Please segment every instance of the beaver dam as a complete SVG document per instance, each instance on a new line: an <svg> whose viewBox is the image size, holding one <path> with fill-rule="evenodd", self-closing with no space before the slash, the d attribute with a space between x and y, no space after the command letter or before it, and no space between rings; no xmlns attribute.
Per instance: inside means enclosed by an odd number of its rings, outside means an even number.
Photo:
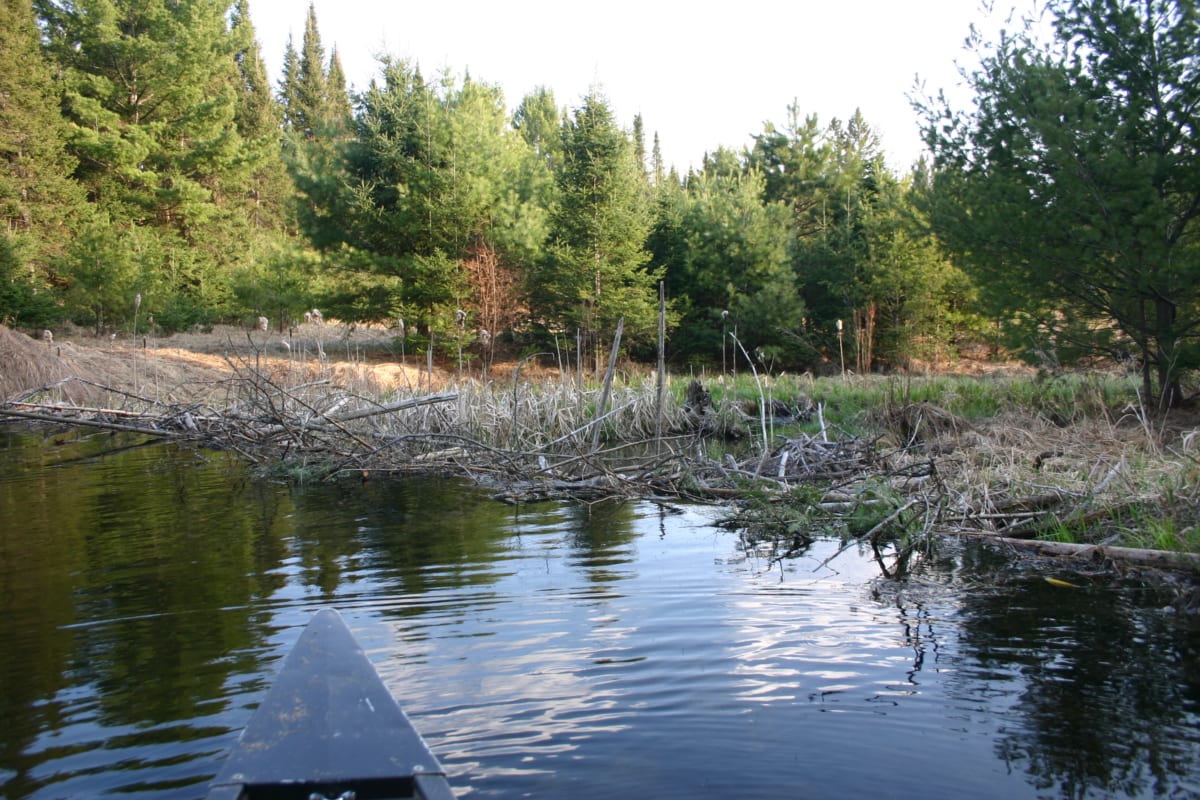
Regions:
<svg viewBox="0 0 1200 800"><path fill-rule="evenodd" d="M298 481L373 480L412 474L465 477L489 488L505 503L565 497L586 503L621 497L722 503L727 509L725 524L777 559L801 554L816 536L831 534L876 549L885 572L902 576L906 557L933 533L992 537L997 543L1074 559L1081 569L1128 565L1200 573L1200 421L1183 411L1158 420L1136 402L1095 377L1021 378L918 379L703 376L665 382L611 371L594 384L527 360L492 369L489 378L394 365L385 379L364 360L330 361L332 347L270 346L241 331L194 361L177 349L42 342L0 327L1 418L58 429L68 426L129 434L144 441L177 440L236 452L271 475Z"/></svg>

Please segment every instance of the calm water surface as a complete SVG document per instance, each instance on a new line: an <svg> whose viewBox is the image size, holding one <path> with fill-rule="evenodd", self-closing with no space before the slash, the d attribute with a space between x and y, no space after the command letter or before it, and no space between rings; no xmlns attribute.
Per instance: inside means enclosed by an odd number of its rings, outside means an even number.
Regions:
<svg viewBox="0 0 1200 800"><path fill-rule="evenodd" d="M307 620L319 607L336 606L466 797L854 798L1200 797L1200 636L1196 626L1162 609L1166 599L1134 581L1084 580L1078 590L1055 587L985 548L943 545L903 587L882 579L877 564L853 548L822 567L838 546L826 541L783 567L740 547L736 536L712 527L710 509L645 504L502 506L474 489L443 480L292 487L257 479L232 458L99 435L0 433L0 795L7 798L200 797Z"/></svg>

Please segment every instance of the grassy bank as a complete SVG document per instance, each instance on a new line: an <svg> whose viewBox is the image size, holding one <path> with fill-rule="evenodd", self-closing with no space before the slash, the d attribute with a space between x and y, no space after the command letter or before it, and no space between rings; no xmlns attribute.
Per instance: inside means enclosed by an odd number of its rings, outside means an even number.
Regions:
<svg viewBox="0 0 1200 800"><path fill-rule="evenodd" d="M1123 374L1083 373L1051 376L925 377L778 378L758 386L742 377L723 386L722 397L746 410L757 407L760 393L769 407L796 409L798 421L775 420L767 431L776 437L837 436L871 440L880 455L876 467L851 481L806 484L786 492L749 496L732 520L758 538L789 537L801 530L818 530L847 537L906 540L921 532L965 530L1011 537L1200 553L1200 415L1186 407L1161 416L1146 408L1138 394L1136 377Z"/></svg>

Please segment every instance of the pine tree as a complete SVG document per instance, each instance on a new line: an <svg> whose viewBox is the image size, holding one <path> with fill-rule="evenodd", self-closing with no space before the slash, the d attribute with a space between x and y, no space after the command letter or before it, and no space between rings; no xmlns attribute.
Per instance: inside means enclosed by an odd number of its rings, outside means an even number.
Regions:
<svg viewBox="0 0 1200 800"><path fill-rule="evenodd" d="M298 107L296 115L298 122L297 128L305 138L311 139L319 135L326 122L325 116L328 100L325 58L315 12L315 6L310 3L307 14L299 64L299 74L297 82L297 95Z"/></svg>
<svg viewBox="0 0 1200 800"><path fill-rule="evenodd" d="M662 270L648 268L649 254L644 247L652 224L642 168L638 165L629 136L619 128L605 98L593 90L562 128L562 163L556 171L560 202L553 215L549 258L538 272L531 292L541 312L552 324L580 330L600 361L600 333L613 330L619 318L625 317L625 329L632 342L652 340L657 329L657 284Z"/></svg>
<svg viewBox="0 0 1200 800"><path fill-rule="evenodd" d="M290 131L302 130L303 126L301 117L302 109L299 98L299 89L298 85L300 70L300 58L290 33L285 45L281 74L278 87L278 98L283 110L283 119L286 129Z"/></svg>
<svg viewBox="0 0 1200 800"><path fill-rule="evenodd" d="M345 76L335 50L327 66L314 5L310 3L307 13L302 48L298 54L289 42L285 55L280 95L283 103L286 133L284 150L287 168L298 193L293 206L293 213L299 228L318 249L329 249L345 239L340 218L344 210L345 151L352 136L349 99L345 85Z"/></svg>
<svg viewBox="0 0 1200 800"><path fill-rule="evenodd" d="M246 147L255 164L243 201L246 249L246 258L234 266L230 279L233 294L242 313L256 317L264 314L281 325L299 317L301 308L311 308L314 301L303 240L295 229L291 213L296 189L285 167L280 140L284 122L284 111L280 102L273 96L250 16L249 0L236 0L231 17L231 35L235 38L241 85L235 120Z"/></svg>
<svg viewBox="0 0 1200 800"><path fill-rule="evenodd" d="M644 174L646 174L646 154L644 123L640 113L634 115L632 136L635 160Z"/></svg>
<svg viewBox="0 0 1200 800"><path fill-rule="evenodd" d="M799 345L806 312L792 267L793 232L790 209L784 202L763 202L765 180L757 171L744 172L735 153L722 147L706 158L704 171L690 178L685 189L660 189L660 203L671 202L666 213L661 214L652 239L655 261L668 265L667 283L671 296L680 299L682 315L673 351L690 359L710 363L721 357L723 336L737 328L739 340L748 350L759 352L781 366L791 367L810 355Z"/></svg>
<svg viewBox="0 0 1200 800"><path fill-rule="evenodd" d="M328 123L336 129L344 130L348 128L352 117L352 107L345 74L338 51L335 47L331 53L326 83L328 103Z"/></svg>
<svg viewBox="0 0 1200 800"><path fill-rule="evenodd" d="M144 252L162 251L158 263L144 262L142 292L161 324L181 325L220 311L228 299L227 270L244 253L240 199L245 196L255 167L254 149L248 149L236 123L242 80L238 66L239 42L230 32L227 0L195 0L186 4L171 0L88 0L84 2L39 1L49 45L64 71L66 113L72 125L70 151L80 161L75 175L86 186L98 210L119 226L134 226L153 232L156 242ZM139 246L146 246L147 237L138 235Z"/></svg>
<svg viewBox="0 0 1200 800"><path fill-rule="evenodd" d="M5 223L0 238L0 320L33 326L49 325L57 313L48 288L55 259L60 256L85 212L83 192L69 177L75 164L66 151L67 128L59 112L60 104L49 66L39 47L39 35L30 4L22 0L0 0L0 219Z"/></svg>
<svg viewBox="0 0 1200 800"><path fill-rule="evenodd" d="M661 187L665 178L665 167L661 150L659 135L656 130L653 139L653 143L651 157L651 175L653 182L656 187Z"/></svg>
<svg viewBox="0 0 1200 800"><path fill-rule="evenodd" d="M513 125L527 144L535 150L551 168L557 163L561 148L560 128L564 112L557 105L552 90L545 87L539 87L524 97L513 114Z"/></svg>
<svg viewBox="0 0 1200 800"><path fill-rule="evenodd" d="M830 145L816 115L801 118L798 102L788 105L788 122L781 128L768 121L763 133L754 136L754 143L748 157L748 167L758 171L766 178L765 199L782 201L791 206L797 226L797 235L801 237L815 236L828 227L828 195L832 157Z"/></svg>
<svg viewBox="0 0 1200 800"><path fill-rule="evenodd" d="M240 80L235 122L249 160L255 165L249 181L244 199L248 212L248 220L252 229L283 231L285 207L291 196L292 186L285 176L279 143L283 114L282 108L273 96L249 12L249 0L236 0L231 19L231 34L236 46L235 59L239 69Z"/></svg>
<svg viewBox="0 0 1200 800"><path fill-rule="evenodd" d="M360 97L352 141L347 146L345 184L354 188L339 198L329 249L349 247L360 265L387 279L391 288L367 304L376 319L400 310L408 320L444 333L461 334L459 327L446 328L458 308L482 309L484 289L494 298L498 285L511 283L499 273L517 269L541 246L546 230L538 190L545 167L510 127L499 88L465 77L460 86L448 72L429 86L415 65L402 60L386 60L382 70L383 84L374 82ZM490 334L497 334L498 316L491 313Z"/></svg>
<svg viewBox="0 0 1200 800"><path fill-rule="evenodd" d="M942 100L926 104L924 134L936 158L933 217L937 232L982 283L1008 326L1044 353L1054 351L1059 358L1127 348L1141 356L1143 391L1166 405L1181 403L1180 381L1184 371L1200 366L1200 248L1195 244L1200 223L1200 8L1194 0L1051 0L1046 5L1054 25L1054 42L1045 42L1030 29L1004 34L995 44L974 40L981 66L966 78L976 97L972 111L955 111Z"/></svg>
<svg viewBox="0 0 1200 800"><path fill-rule="evenodd" d="M236 0L231 14L230 33L236 49L234 55L240 78L240 91L235 119L239 132L246 141L257 141L272 137L277 140L282 119L282 109L272 94L266 69L250 15L249 0Z"/></svg>

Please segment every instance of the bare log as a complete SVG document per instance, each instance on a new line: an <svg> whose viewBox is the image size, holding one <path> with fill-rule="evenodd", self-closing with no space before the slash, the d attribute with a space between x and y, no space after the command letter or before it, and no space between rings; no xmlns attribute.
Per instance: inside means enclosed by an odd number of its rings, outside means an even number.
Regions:
<svg viewBox="0 0 1200 800"><path fill-rule="evenodd" d="M0 408L0 415L29 420L90 427L114 431L136 433L162 438L196 438L191 434L124 424L92 419L81 417L64 417L33 412L25 412L8 409Z"/></svg>
<svg viewBox="0 0 1200 800"><path fill-rule="evenodd" d="M1031 551L1040 555L1066 558L1074 560L1102 562L1108 560L1145 567L1176 571L1200 571L1200 554L1103 545L1081 544L1006 537L974 532L960 531L956 535L982 539L1019 550Z"/></svg>
<svg viewBox="0 0 1200 800"><path fill-rule="evenodd" d="M321 416L332 421L345 422L433 404L456 401L459 396L457 392L428 395L421 397L408 399L385 405L333 417Z"/></svg>

